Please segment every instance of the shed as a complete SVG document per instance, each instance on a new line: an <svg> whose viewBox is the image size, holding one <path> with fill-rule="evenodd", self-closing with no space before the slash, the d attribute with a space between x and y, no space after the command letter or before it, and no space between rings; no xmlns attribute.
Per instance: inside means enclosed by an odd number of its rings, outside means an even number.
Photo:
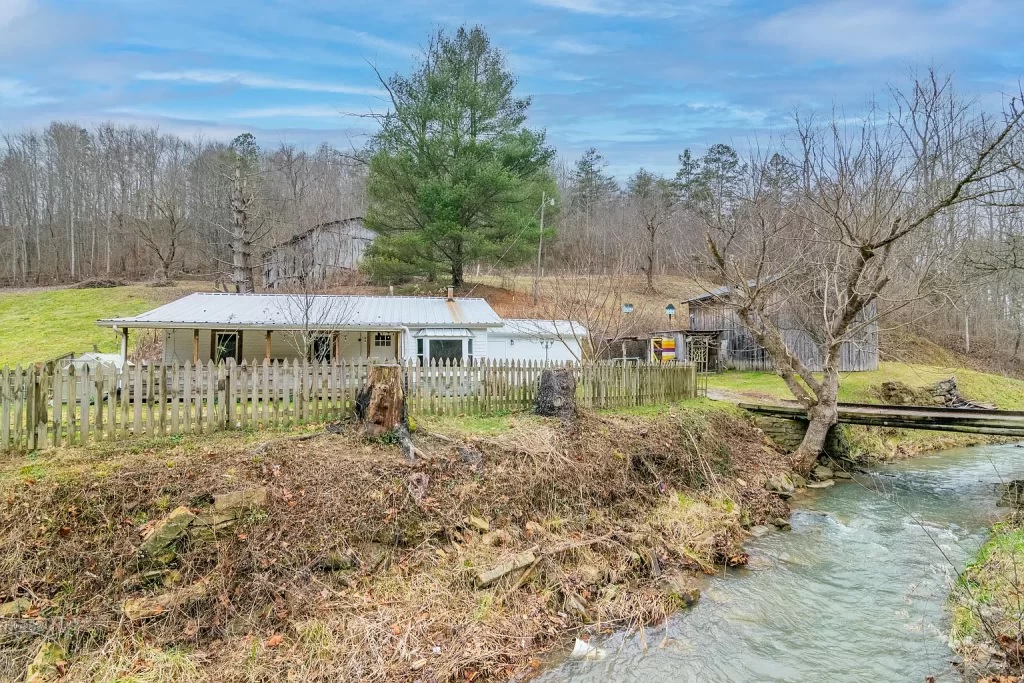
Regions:
<svg viewBox="0 0 1024 683"><path fill-rule="evenodd" d="M709 363L709 369L716 369L712 362L719 366L737 369L770 370L775 367L768 351L760 346L750 332L741 322L735 308L729 301L730 287L721 287L682 302L688 305L689 334L684 343L685 359L695 360L694 355L703 353L704 362ZM857 320L869 321L854 338L842 344L839 370L844 372L877 370L879 361L879 343L876 316L877 306L873 302ZM821 371L820 348L807 326L803 324L794 307L780 301L773 309L772 318L778 326L786 344L808 368L814 371Z"/></svg>

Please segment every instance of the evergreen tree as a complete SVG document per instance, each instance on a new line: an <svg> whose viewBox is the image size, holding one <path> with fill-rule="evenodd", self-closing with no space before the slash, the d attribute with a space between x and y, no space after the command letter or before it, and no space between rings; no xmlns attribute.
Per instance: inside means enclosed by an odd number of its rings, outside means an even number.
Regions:
<svg viewBox="0 0 1024 683"><path fill-rule="evenodd" d="M440 30L433 36L416 70L410 76L396 75L383 82L390 96L393 111L383 117L381 130L372 141L368 183L369 206L365 224L379 235L368 252L367 268L377 279L390 280L416 275L435 276L446 270L454 287L463 284L465 267L473 262L488 261L511 265L525 261L534 251L539 232L537 213L543 190L552 197L556 189L548 168L553 153L545 144L544 134L524 126L530 99L515 97L516 77L508 70L503 54L492 46L483 28L460 28L452 36Z"/></svg>

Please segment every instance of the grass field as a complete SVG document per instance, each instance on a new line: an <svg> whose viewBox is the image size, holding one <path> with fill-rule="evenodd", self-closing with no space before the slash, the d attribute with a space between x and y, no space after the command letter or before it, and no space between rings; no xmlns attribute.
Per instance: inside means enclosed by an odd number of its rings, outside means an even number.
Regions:
<svg viewBox="0 0 1024 683"><path fill-rule="evenodd" d="M78 353L91 351L94 344L102 352L112 352L118 349L119 340L110 329L96 326L95 321L101 318L134 315L163 304L189 293L210 288L206 283L182 283L178 286L157 288L141 285L92 289L52 289L0 291L0 366L43 361L71 352Z"/></svg>
<svg viewBox="0 0 1024 683"><path fill-rule="evenodd" d="M903 382L913 387L921 387L955 375L962 394L969 399L994 403L1001 409L1024 409L1024 381L994 374L984 373L959 367L883 362L879 370L868 372L844 373L840 380L840 400L848 402L878 402L878 398L873 394L873 389L885 381L892 380ZM793 398L781 379L772 372L726 372L709 378L709 390L756 399L789 399Z"/></svg>

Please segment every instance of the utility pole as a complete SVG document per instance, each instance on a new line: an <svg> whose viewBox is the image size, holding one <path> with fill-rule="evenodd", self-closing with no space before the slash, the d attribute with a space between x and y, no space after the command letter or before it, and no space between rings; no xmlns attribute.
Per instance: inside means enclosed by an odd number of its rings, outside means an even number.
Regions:
<svg viewBox="0 0 1024 683"><path fill-rule="evenodd" d="M533 304L536 306L539 302L539 282L541 275L541 270L544 228L545 206L550 202L553 207L555 198L546 198L546 191L542 191L542 202L540 212L540 230L536 268L535 279L533 291Z"/></svg>

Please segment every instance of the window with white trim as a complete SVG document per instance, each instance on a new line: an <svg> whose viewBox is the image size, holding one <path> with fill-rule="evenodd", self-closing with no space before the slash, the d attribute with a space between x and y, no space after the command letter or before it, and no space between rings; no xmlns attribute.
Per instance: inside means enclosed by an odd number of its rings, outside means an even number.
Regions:
<svg viewBox="0 0 1024 683"><path fill-rule="evenodd" d="M377 332L374 337L374 347L379 348L390 348L392 345L392 334Z"/></svg>

